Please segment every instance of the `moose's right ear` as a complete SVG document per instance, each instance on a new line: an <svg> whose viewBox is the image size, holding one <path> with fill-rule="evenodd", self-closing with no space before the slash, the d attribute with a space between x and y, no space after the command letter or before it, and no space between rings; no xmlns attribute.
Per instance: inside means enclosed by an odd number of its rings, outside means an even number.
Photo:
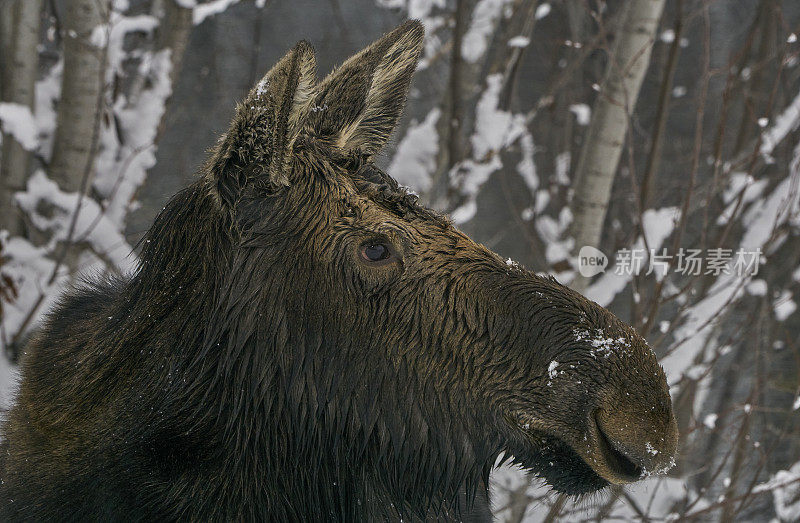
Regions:
<svg viewBox="0 0 800 523"><path fill-rule="evenodd" d="M237 106L236 114L227 133L218 144L211 160L211 171L216 177L220 195L225 201L234 202L243 186L250 183L267 188L289 184L289 161L293 145L301 129L309 108L315 85L316 61L313 49L307 41L300 41L251 89L245 100Z"/></svg>

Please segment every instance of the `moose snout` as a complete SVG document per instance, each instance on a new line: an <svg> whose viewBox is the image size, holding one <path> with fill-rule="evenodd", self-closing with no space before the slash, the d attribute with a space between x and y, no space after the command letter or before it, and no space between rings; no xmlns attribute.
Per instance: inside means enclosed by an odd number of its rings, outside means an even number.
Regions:
<svg viewBox="0 0 800 523"><path fill-rule="evenodd" d="M610 483L621 484L635 481L644 476L663 473L672 468L677 447L678 434L676 421L670 407L636 405L636 406L616 406L612 405L594 410L589 422L601 468L601 473Z"/></svg>

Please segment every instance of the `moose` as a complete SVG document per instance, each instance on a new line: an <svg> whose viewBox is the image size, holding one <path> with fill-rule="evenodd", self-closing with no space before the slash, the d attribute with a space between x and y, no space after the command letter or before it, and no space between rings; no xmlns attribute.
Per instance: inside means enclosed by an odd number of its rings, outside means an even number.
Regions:
<svg viewBox="0 0 800 523"><path fill-rule="evenodd" d="M213 148L196 181L171 199L144 238L137 271L125 279L85 280L66 293L24 351L18 395L3 424L0 454L0 520L287 521L458 520L486 503L490 470L506 455L557 491L578 496L668 470L676 452L677 430L665 374L645 340L607 310L554 280L513 265L459 231L445 216L427 208L373 163L399 120L423 42L423 25L409 20L355 55L320 82L316 78L314 49L300 41L256 84L236 110L230 128Z"/></svg>

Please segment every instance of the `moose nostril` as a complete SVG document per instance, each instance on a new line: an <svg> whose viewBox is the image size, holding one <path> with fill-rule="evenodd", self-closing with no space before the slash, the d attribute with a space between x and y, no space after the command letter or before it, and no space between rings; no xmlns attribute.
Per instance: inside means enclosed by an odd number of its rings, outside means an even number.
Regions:
<svg viewBox="0 0 800 523"><path fill-rule="evenodd" d="M609 467L616 473L629 478L637 478L641 476L643 472L642 467L635 462L625 453L619 450L613 441L604 431L597 415L595 415L595 421L599 438L600 451L602 452Z"/></svg>

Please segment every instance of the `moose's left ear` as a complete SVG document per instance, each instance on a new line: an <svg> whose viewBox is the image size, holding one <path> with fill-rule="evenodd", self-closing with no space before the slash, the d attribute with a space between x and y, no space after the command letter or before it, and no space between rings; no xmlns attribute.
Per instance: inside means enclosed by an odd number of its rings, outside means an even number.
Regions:
<svg viewBox="0 0 800 523"><path fill-rule="evenodd" d="M401 25L349 59L318 85L317 92L309 117L307 127L316 135L330 140L346 153L355 153L369 156L378 152L389 138L402 112L411 80L422 48L424 29L420 21L412 20Z"/></svg>

